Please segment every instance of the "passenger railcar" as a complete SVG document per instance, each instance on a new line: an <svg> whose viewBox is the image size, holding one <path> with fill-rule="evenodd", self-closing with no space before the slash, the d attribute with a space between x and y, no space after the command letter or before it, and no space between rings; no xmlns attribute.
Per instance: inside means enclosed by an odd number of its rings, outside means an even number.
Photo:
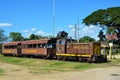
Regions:
<svg viewBox="0 0 120 80"><path fill-rule="evenodd" d="M5 55L13 55L20 56L27 55L40 56L48 58L51 58L55 56L56 44L56 40L58 39L54 38L51 38L53 39L46 39L34 40L22 41L18 42L14 42L6 43L2 44L2 54Z"/></svg>

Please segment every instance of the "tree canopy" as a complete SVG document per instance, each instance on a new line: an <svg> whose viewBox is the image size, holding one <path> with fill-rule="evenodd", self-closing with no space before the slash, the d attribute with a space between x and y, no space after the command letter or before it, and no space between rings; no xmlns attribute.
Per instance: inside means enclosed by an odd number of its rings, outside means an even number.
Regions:
<svg viewBox="0 0 120 80"><path fill-rule="evenodd" d="M79 39L79 41L83 43L90 42L94 42L95 40L95 39L88 36L85 36Z"/></svg>
<svg viewBox="0 0 120 80"><path fill-rule="evenodd" d="M102 38L105 38L105 35L101 35L102 30L106 27L107 28L107 32L106 30L107 34L110 33L108 34L112 35L112 33L116 32L117 36L117 37L119 40L118 41L120 42L120 7L112 7L110 8L104 9L100 9L90 14L90 15L83 19L83 23L86 25L92 25L99 26L103 28L100 32L98 36L101 40L99 41L102 41Z"/></svg>
<svg viewBox="0 0 120 80"><path fill-rule="evenodd" d="M13 41L23 41L24 39L24 37L20 34L22 33L16 32L10 32L10 37L12 40Z"/></svg>
<svg viewBox="0 0 120 80"><path fill-rule="evenodd" d="M99 26L97 25L104 27L104 26L107 27L112 27L110 26L115 27L120 27L120 7L111 7L113 8L101 9L100 9L94 12L88 16L84 19L83 18L83 23L85 23L85 25L96 25Z"/></svg>
<svg viewBox="0 0 120 80"><path fill-rule="evenodd" d="M45 38L50 38L50 36L44 36L33 34L31 34L28 39L31 40L35 40Z"/></svg>
<svg viewBox="0 0 120 80"><path fill-rule="evenodd" d="M39 36L34 34L31 34L29 38L30 40L34 40L39 39Z"/></svg>

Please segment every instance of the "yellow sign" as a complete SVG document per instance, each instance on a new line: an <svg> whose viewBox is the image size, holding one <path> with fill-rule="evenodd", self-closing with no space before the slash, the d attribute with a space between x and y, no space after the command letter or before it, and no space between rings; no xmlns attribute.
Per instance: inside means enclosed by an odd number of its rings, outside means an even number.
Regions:
<svg viewBox="0 0 120 80"><path fill-rule="evenodd" d="M9 50L5 50L4 52L7 53L11 53L13 51Z"/></svg>
<svg viewBox="0 0 120 80"><path fill-rule="evenodd" d="M36 53L38 51L34 50L26 50L26 53Z"/></svg>

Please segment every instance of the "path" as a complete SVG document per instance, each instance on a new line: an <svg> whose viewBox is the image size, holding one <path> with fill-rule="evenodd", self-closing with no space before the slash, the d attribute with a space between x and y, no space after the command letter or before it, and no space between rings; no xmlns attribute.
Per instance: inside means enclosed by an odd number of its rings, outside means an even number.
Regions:
<svg viewBox="0 0 120 80"><path fill-rule="evenodd" d="M5 74L0 76L0 80L120 80L120 65L112 66L108 68L100 68L87 70L83 71L73 72L64 72L48 74L35 74L31 73L31 71L24 67L22 67L10 64L5 63L1 63L0 61L0 69L3 69L5 72Z"/></svg>

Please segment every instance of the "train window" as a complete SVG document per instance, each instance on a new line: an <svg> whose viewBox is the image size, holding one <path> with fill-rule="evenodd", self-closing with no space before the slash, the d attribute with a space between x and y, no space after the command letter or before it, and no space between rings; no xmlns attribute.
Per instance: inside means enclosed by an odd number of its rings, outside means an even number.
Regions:
<svg viewBox="0 0 120 80"><path fill-rule="evenodd" d="M8 49L8 46L4 46L5 49Z"/></svg>
<svg viewBox="0 0 120 80"><path fill-rule="evenodd" d="M38 44L38 47L41 48L42 46L42 44Z"/></svg>
<svg viewBox="0 0 120 80"><path fill-rule="evenodd" d="M46 48L48 46L46 44L42 44L42 48Z"/></svg>
<svg viewBox="0 0 120 80"><path fill-rule="evenodd" d="M60 40L59 44L63 44L61 45L65 44L65 40Z"/></svg>
<svg viewBox="0 0 120 80"><path fill-rule="evenodd" d="M28 48L32 48L32 44L28 44L27 47Z"/></svg>
<svg viewBox="0 0 120 80"><path fill-rule="evenodd" d="M11 48L14 49L14 45L12 45Z"/></svg>
<svg viewBox="0 0 120 80"><path fill-rule="evenodd" d="M40 45L38 44L36 44L36 48L40 48Z"/></svg>
<svg viewBox="0 0 120 80"><path fill-rule="evenodd" d="M23 43L22 48L27 48L27 46L28 45L24 44Z"/></svg>
<svg viewBox="0 0 120 80"><path fill-rule="evenodd" d="M51 43L49 44L47 44L47 48L52 48L53 44Z"/></svg>
<svg viewBox="0 0 120 80"><path fill-rule="evenodd" d="M37 48L36 44L33 44L33 48Z"/></svg>
<svg viewBox="0 0 120 80"><path fill-rule="evenodd" d="M11 46L8 46L8 49L11 49Z"/></svg>

